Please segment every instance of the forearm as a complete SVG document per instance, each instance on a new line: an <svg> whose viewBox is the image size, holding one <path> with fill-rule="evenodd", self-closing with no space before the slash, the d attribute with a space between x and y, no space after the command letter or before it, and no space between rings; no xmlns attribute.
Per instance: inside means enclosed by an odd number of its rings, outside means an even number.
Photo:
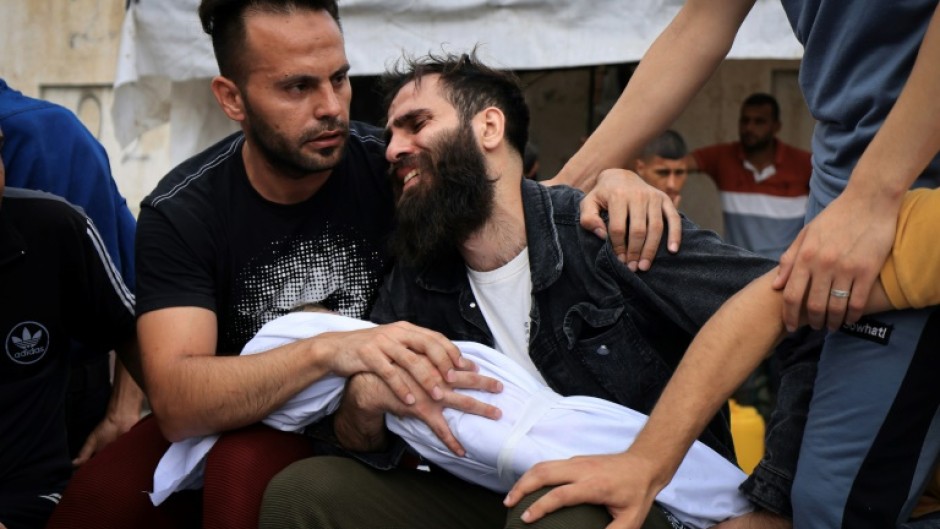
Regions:
<svg viewBox="0 0 940 529"><path fill-rule="evenodd" d="M784 334L784 327L780 317L782 298L780 293L772 289L771 283L776 271L772 270L756 280L726 302L702 328L687 351L653 411L647 425L638 436L630 451L658 463L659 486L667 485L689 448L718 410L733 392L769 353Z"/></svg>
<svg viewBox="0 0 940 529"><path fill-rule="evenodd" d="M176 357L160 368L160 382L151 377L148 381L151 403L164 435L172 441L198 435L204 435L234 429L261 421L297 393L329 372L317 358L316 345L312 339L297 342L271 350L262 355L232 356L197 355Z"/></svg>
<svg viewBox="0 0 940 529"><path fill-rule="evenodd" d="M906 191L940 150L940 56L940 6L932 17L911 73L897 101L880 129L864 152L851 177L845 193L876 197L893 205L896 212Z"/></svg>
<svg viewBox="0 0 940 529"><path fill-rule="evenodd" d="M737 31L755 0L727 0L722 2L692 1L686 3L674 19L654 42L640 63L623 93L607 116L565 167L559 176L566 183L579 186L606 168L625 167L653 137L671 124L710 77L730 49Z"/></svg>
<svg viewBox="0 0 940 529"><path fill-rule="evenodd" d="M115 361L111 398L108 405L107 415L118 425L126 425L125 431L140 419L140 415L145 397L144 392L131 375L118 357Z"/></svg>

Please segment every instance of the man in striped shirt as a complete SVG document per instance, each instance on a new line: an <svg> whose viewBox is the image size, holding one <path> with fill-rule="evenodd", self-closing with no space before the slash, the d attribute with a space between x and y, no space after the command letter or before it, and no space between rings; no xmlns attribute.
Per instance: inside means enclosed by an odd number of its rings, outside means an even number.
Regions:
<svg viewBox="0 0 940 529"><path fill-rule="evenodd" d="M742 105L739 123L739 141L705 147L695 150L687 158L691 170L705 172L713 179L720 193L725 229L725 239L728 243L748 249L770 259L778 260L802 228L805 213L811 169L810 153L782 142L776 136L781 126L778 101L770 94L756 93L745 99Z"/></svg>

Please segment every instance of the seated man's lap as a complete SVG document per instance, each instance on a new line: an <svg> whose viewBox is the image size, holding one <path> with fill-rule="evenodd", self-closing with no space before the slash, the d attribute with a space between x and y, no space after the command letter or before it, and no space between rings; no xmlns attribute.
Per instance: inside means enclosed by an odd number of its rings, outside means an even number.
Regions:
<svg viewBox="0 0 940 529"><path fill-rule="evenodd" d="M159 507L154 507L146 492L153 489L153 475L158 463L170 444L163 436L153 415L145 418L79 469L73 477L49 523L49 528L200 527L204 519L213 527L256 527L258 511L267 480L291 462L313 455L313 445L304 437L258 425L223 434L218 444L219 452L213 451L207 459L206 491L185 491L173 495Z"/></svg>
<svg viewBox="0 0 940 529"><path fill-rule="evenodd" d="M876 315L857 324L850 332L840 331L829 336L822 355L793 488L794 523L797 529L805 527L836 528L892 527L909 514L940 450L940 427L936 419L940 401L940 392L936 391L936 377L940 370L940 310L931 308L918 311L901 311Z"/></svg>
<svg viewBox="0 0 940 529"><path fill-rule="evenodd" d="M266 491L261 512L261 528L365 529L379 527L386 529L438 529L442 527L470 529L524 527L531 529L547 529L569 527L604 529L612 520L604 507L584 505L559 511L533 524L520 524L518 518L525 508L509 511L502 505L503 495L461 480L440 470L425 471L404 469L386 471L373 469L354 459L329 456L321 456L294 463L274 478ZM671 527L658 509L643 527L647 529ZM539 491L522 503L526 506L545 491Z"/></svg>
<svg viewBox="0 0 940 529"><path fill-rule="evenodd" d="M76 472L63 494L63 498L50 520L48 528L117 527L146 527L177 526L173 523L175 511L199 513L197 509L178 504L191 502L175 502L159 509L154 508L146 493L152 486L154 468L170 444L159 430L156 420L151 416L143 419L130 430L93 457Z"/></svg>

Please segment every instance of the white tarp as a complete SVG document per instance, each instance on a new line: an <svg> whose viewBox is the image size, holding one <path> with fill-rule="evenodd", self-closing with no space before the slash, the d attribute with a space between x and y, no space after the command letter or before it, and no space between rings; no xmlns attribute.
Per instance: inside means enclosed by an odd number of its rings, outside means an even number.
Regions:
<svg viewBox="0 0 940 529"><path fill-rule="evenodd" d="M351 75L379 74L404 52L418 54L436 50L463 51L480 43L480 55L493 64L512 69L544 69L637 61L682 5L681 0L339 0ZM216 138L233 127L216 111L207 80L218 73L208 36L202 32L196 12L199 0L136 0L131 3L124 22L116 76L113 116L117 138L124 147L146 131L169 120L172 124L171 157L173 164L204 146L204 138ZM792 34L779 0L758 0L731 49L730 58L799 59L803 50Z"/></svg>

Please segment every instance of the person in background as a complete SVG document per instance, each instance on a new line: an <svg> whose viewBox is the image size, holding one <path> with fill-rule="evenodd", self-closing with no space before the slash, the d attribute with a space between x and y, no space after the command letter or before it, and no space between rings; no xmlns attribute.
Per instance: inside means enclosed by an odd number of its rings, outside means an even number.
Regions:
<svg viewBox="0 0 940 529"><path fill-rule="evenodd" d="M763 93L756 93L747 97L741 105L739 124L739 141L703 147L693 151L688 159L689 170L705 172L713 179L719 191L724 219L725 241L747 249L777 261L802 229L812 169L810 153L781 141L777 136L781 127L779 104L773 96Z"/></svg>
<svg viewBox="0 0 940 529"><path fill-rule="evenodd" d="M108 157L102 145L70 110L47 101L28 97L11 87L0 77L0 124L6 132L8 138L0 152L5 160L8 186L45 191L57 195L82 208L95 225L108 254L129 290L133 293L135 276L133 252L136 221L112 177ZM107 413L112 388L110 358L99 351L86 351L87 345L75 342L74 365L70 373L66 415L68 424L69 450L75 465L79 465L140 420L139 406L112 406L111 410L138 410L133 414L118 416ZM117 357L113 376L127 386L135 385Z"/></svg>
<svg viewBox="0 0 940 529"><path fill-rule="evenodd" d="M0 154L0 286L5 302L0 305L0 335L3 339L0 364L0 432L0 529L41 529L55 507L72 472L66 426L67 385L74 352L70 345L73 339L89 346L86 350L103 354L113 349L140 380L134 320L134 298L115 269L92 222L76 208L55 195L5 186L5 168ZM136 384L123 384L124 378L116 378L108 415L140 415L141 390ZM0 129L0 147L6 137Z"/></svg>
<svg viewBox="0 0 940 529"><path fill-rule="evenodd" d="M686 182L688 175L687 147L685 141L679 133L673 130L667 130L645 146L635 164L636 173L649 184L667 194L677 208L681 199L681 192Z"/></svg>

